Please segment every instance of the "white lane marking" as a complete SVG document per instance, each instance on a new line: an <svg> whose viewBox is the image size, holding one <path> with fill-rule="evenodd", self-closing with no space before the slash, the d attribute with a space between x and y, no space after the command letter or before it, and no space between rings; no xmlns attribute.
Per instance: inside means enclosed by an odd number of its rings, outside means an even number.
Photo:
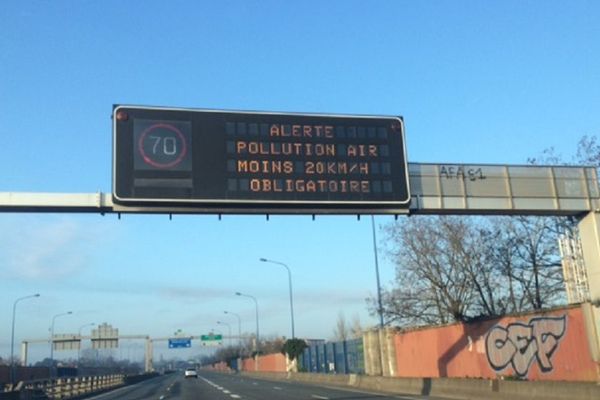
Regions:
<svg viewBox="0 0 600 400"><path fill-rule="evenodd" d="M121 387L111 391L93 396L92 397L88 397L87 400L96 400L101 399L105 397L112 396L118 393L123 392L129 390L134 387L138 387L145 383L143 381L132 385Z"/></svg>
<svg viewBox="0 0 600 400"><path fill-rule="evenodd" d="M274 390L282 390L282 388L277 386L273 387Z"/></svg>
<svg viewBox="0 0 600 400"><path fill-rule="evenodd" d="M329 397L322 396L316 395L312 394L314 395L311 395L311 398L323 400L329 400Z"/></svg>
<svg viewBox="0 0 600 400"><path fill-rule="evenodd" d="M257 382L253 382L252 385L257 386L258 386L258 383Z"/></svg>
<svg viewBox="0 0 600 400"><path fill-rule="evenodd" d="M223 387L218 385L211 381L203 377L199 377L211 386L221 391L225 394L229 394L231 396L230 397L238 399L241 398L239 395L233 394L228 390Z"/></svg>
<svg viewBox="0 0 600 400"><path fill-rule="evenodd" d="M163 395L159 397L159 400L162 400L166 397Z"/></svg>

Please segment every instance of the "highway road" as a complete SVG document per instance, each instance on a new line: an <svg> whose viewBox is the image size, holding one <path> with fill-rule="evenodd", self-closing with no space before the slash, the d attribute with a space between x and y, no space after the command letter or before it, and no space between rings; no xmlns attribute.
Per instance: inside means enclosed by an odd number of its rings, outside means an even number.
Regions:
<svg viewBox="0 0 600 400"><path fill-rule="evenodd" d="M183 372L158 377L150 380L92 397L95 400L188 400L195 399L218 400L230 400L234 399L251 400L362 400L375 399L379 400L392 399L432 399L431 397L417 396L388 395L369 393L352 390L337 389L329 387L322 387L287 381L267 381L244 376L213 373L202 371L197 378L183 378Z"/></svg>

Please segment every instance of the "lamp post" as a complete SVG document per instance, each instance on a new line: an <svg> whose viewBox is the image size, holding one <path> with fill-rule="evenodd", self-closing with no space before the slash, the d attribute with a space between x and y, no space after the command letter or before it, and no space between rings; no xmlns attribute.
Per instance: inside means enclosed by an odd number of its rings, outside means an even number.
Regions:
<svg viewBox="0 0 600 400"><path fill-rule="evenodd" d="M293 302L292 279L291 271L289 267L284 263L277 261L271 260L264 258L260 258L260 261L263 262L275 264L282 266L286 269L288 274L289 292L290 309L291 319L291 327L292 339L296 338L295 337L294 313Z"/></svg>
<svg viewBox="0 0 600 400"><path fill-rule="evenodd" d="M228 327L229 341L230 347L232 342L231 337L231 325L228 323L223 322L221 321L217 321L217 324L222 325L224 325Z"/></svg>
<svg viewBox="0 0 600 400"><path fill-rule="evenodd" d="M87 323L89 324L85 324L79 327L78 335L79 335L80 342L78 350L77 366L79 367L80 363L80 359L81 343L81 333L83 328L91 326L95 326L95 323Z"/></svg>
<svg viewBox="0 0 600 400"><path fill-rule="evenodd" d="M238 320L238 341L241 346L241 318L238 314L228 311L224 311L224 314L230 314L236 316Z"/></svg>
<svg viewBox="0 0 600 400"><path fill-rule="evenodd" d="M378 258L376 242L376 235L374 215L371 215L372 229L373 244L374 254L375 267L376 271L377 293L378 305L378 311L380 322L380 328L383 328L384 324L383 311L381 293L380 279L378 262Z"/></svg>
<svg viewBox="0 0 600 400"><path fill-rule="evenodd" d="M256 312L256 340L255 349L258 353L259 347L259 319L258 304L257 299L253 296L246 294L241 293L239 292L234 293L238 296L241 296L250 298L255 302Z"/></svg>
<svg viewBox="0 0 600 400"><path fill-rule="evenodd" d="M12 385L14 385L15 375L14 366L15 368L14 361L14 335L15 331L16 309L17 303L23 300L31 298L39 297L40 295L38 292L37 294L21 297L15 300L13 304L12 320L11 339L11 354L10 365L11 369L10 373L11 373L10 381Z"/></svg>
<svg viewBox="0 0 600 400"><path fill-rule="evenodd" d="M53 371L54 367L54 361L53 357L54 349L53 343L54 345L54 330L55 322L56 318L63 316L70 315L72 314L72 311L67 311L69 312L61 313L57 314L52 317L52 320L50 330L50 365L51 371Z"/></svg>

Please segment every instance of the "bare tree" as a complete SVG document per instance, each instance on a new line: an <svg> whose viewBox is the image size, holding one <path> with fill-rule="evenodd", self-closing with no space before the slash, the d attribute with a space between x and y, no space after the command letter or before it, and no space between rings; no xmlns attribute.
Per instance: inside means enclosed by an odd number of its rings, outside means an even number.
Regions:
<svg viewBox="0 0 600 400"><path fill-rule="evenodd" d="M560 303L565 298L556 239L558 218L510 217L481 218L471 217L412 217L407 221L386 226L387 241L391 246L388 253L396 263L396 281L392 288L383 292L384 313L388 321L401 325L423 325L467 321L478 318L547 307ZM371 300L370 311L375 312L375 304Z"/></svg>
<svg viewBox="0 0 600 400"><path fill-rule="evenodd" d="M426 217L418 216L402 222L388 225L385 229L388 254L396 263L396 279L392 286L383 293L383 310L388 322L403 325L437 324L549 307L565 302L564 285L557 241L558 235L566 231L575 236L577 227L575 218L551 217ZM600 144L595 136L585 136L579 139L577 153L570 163L564 161L554 148L545 149L540 156L527 160L531 164L546 164L555 165L582 164L600 167ZM375 299L368 299L370 312L375 315L377 311Z"/></svg>
<svg viewBox="0 0 600 400"><path fill-rule="evenodd" d="M576 162L580 164L593 166L600 167L600 144L598 144L597 136L591 136L585 135L579 140L577 149L576 158Z"/></svg>
<svg viewBox="0 0 600 400"><path fill-rule="evenodd" d="M353 318L352 321L350 328L350 332L351 338L358 338L362 337L364 331L361 323L359 315L356 313Z"/></svg>
<svg viewBox="0 0 600 400"><path fill-rule="evenodd" d="M481 264L481 260L475 260L479 241L466 220L455 217L413 217L402 223L388 225L386 231L387 241L393 245L388 254L396 261L396 286L383 294L384 312L387 322L394 322L404 325L442 323L467 320L472 311L477 294L469 278L479 266L471 265L475 262Z"/></svg>
<svg viewBox="0 0 600 400"><path fill-rule="evenodd" d="M569 228L569 221L563 218L549 217L520 217L498 217L490 219L485 234L489 239L490 245L486 246L487 261L492 268L496 272L495 276L498 295L500 314L519 312L534 309L540 309L564 302L564 286L557 239L558 234Z"/></svg>
<svg viewBox="0 0 600 400"><path fill-rule="evenodd" d="M349 337L349 332L350 330L343 311L339 311L335 327L333 332L333 336L334 340L347 340Z"/></svg>

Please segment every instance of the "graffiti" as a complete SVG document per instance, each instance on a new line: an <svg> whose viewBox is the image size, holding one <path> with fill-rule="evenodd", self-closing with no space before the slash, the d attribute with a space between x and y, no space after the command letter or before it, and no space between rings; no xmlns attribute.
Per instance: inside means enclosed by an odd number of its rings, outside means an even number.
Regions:
<svg viewBox="0 0 600 400"><path fill-rule="evenodd" d="M518 322L512 323L505 327L495 325L488 333L485 341L487 358L490 365L495 371L501 371L511 365L516 374L522 377L526 376L535 359L541 371L545 373L553 370L551 358L566 330L566 315L560 317L538 317L530 319L528 324Z"/></svg>
<svg viewBox="0 0 600 400"><path fill-rule="evenodd" d="M479 180L484 180L487 178L483 171L481 167L477 168L465 168L465 166L457 165L459 166L441 165L440 168L440 177L448 179L458 179L474 181Z"/></svg>

